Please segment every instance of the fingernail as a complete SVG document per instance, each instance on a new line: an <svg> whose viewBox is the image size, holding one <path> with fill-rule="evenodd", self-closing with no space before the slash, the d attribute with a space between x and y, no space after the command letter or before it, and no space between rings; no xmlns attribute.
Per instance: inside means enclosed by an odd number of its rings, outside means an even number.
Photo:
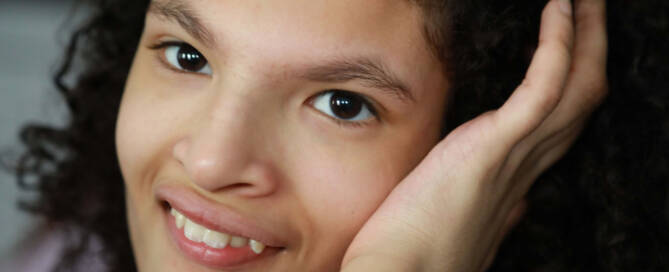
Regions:
<svg viewBox="0 0 669 272"><path fill-rule="evenodd" d="M566 15L570 16L572 12L571 1L569 0L559 0L559 6L562 12Z"/></svg>

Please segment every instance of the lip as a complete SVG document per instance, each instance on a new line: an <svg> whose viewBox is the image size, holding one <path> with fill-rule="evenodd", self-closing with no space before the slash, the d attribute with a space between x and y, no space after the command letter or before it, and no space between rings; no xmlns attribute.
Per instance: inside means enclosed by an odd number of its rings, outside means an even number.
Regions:
<svg viewBox="0 0 669 272"><path fill-rule="evenodd" d="M274 247L266 247L260 255L253 253L248 245L241 248L233 248L229 246L222 249L218 249L212 248L203 243L192 241L185 237L183 230L176 227L174 216L167 215L167 220L168 228L173 240L177 246L186 256L195 261L209 267L216 268L234 268L242 265L260 260L277 254L281 249Z"/></svg>
<svg viewBox="0 0 669 272"><path fill-rule="evenodd" d="M245 237L258 241L266 245L265 251L258 255L252 252L248 246L241 248L234 248L228 247L221 249L212 248L203 243L196 243L186 238L181 229L176 228L173 216L169 215L169 210L165 210L166 222L173 241L175 242L182 253L194 260L207 266L222 268L236 266L253 261L258 260L277 253L283 249L284 242L274 234L261 228L252 220L243 216L230 207L211 201L186 188L171 186L161 186L155 190L155 194L160 200L165 202L191 220L209 229L233 235Z"/></svg>

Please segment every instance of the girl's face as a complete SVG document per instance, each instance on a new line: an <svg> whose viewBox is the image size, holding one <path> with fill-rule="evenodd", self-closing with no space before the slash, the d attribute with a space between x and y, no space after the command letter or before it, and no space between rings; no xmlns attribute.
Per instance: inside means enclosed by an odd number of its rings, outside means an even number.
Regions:
<svg viewBox="0 0 669 272"><path fill-rule="evenodd" d="M380 0L279 0L273 1L155 0L147 14L146 24L125 89L116 131L117 150L127 192L127 211L132 244L140 271L337 271L347 247L363 224L394 187L421 159L438 140L445 105L447 84L438 61L432 54L424 38L421 9L406 1Z"/></svg>

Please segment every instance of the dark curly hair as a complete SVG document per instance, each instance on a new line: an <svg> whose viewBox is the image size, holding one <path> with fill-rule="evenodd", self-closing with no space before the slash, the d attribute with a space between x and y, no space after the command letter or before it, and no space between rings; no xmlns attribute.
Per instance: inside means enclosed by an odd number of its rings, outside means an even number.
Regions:
<svg viewBox="0 0 669 272"><path fill-rule="evenodd" d="M566 155L540 177L528 194L529 207L525 216L503 243L490 271L669 271L669 203L667 199L669 170L669 80L669 1L611 1L607 3L609 43L608 71L609 95L600 108L595 111L582 135ZM148 0L88 0L91 16L72 36L61 66L54 78L57 89L63 96L70 111L69 123L63 129L34 123L23 128L20 137L27 149L15 168L21 188L38 193L36 198L20 203L23 209L45 217L50 223L72 230L73 235L56 270L69 271L75 267L94 239L102 245L100 256L110 271L136 271L126 221L124 188L114 145L114 127L124 85L143 27ZM500 106L522 79L536 44L540 13L546 1L509 1L475 0L459 1L415 0L424 10L426 37L445 66L454 91L453 106L445 119L445 132L481 113Z"/></svg>

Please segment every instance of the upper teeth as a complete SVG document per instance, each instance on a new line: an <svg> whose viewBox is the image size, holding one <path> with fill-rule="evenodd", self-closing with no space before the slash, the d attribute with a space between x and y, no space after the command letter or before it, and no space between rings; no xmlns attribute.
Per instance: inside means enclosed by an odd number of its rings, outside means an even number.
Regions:
<svg viewBox="0 0 669 272"><path fill-rule="evenodd" d="M250 239L244 237L236 236L208 229L200 225L185 217L184 215L172 208L170 214L175 217L175 223L178 229L184 228L184 234L187 239L196 242L203 242L210 247L220 249L224 248L228 245L234 248L240 248L245 246L248 244L253 252L257 254L261 254L266 246L263 243Z"/></svg>

